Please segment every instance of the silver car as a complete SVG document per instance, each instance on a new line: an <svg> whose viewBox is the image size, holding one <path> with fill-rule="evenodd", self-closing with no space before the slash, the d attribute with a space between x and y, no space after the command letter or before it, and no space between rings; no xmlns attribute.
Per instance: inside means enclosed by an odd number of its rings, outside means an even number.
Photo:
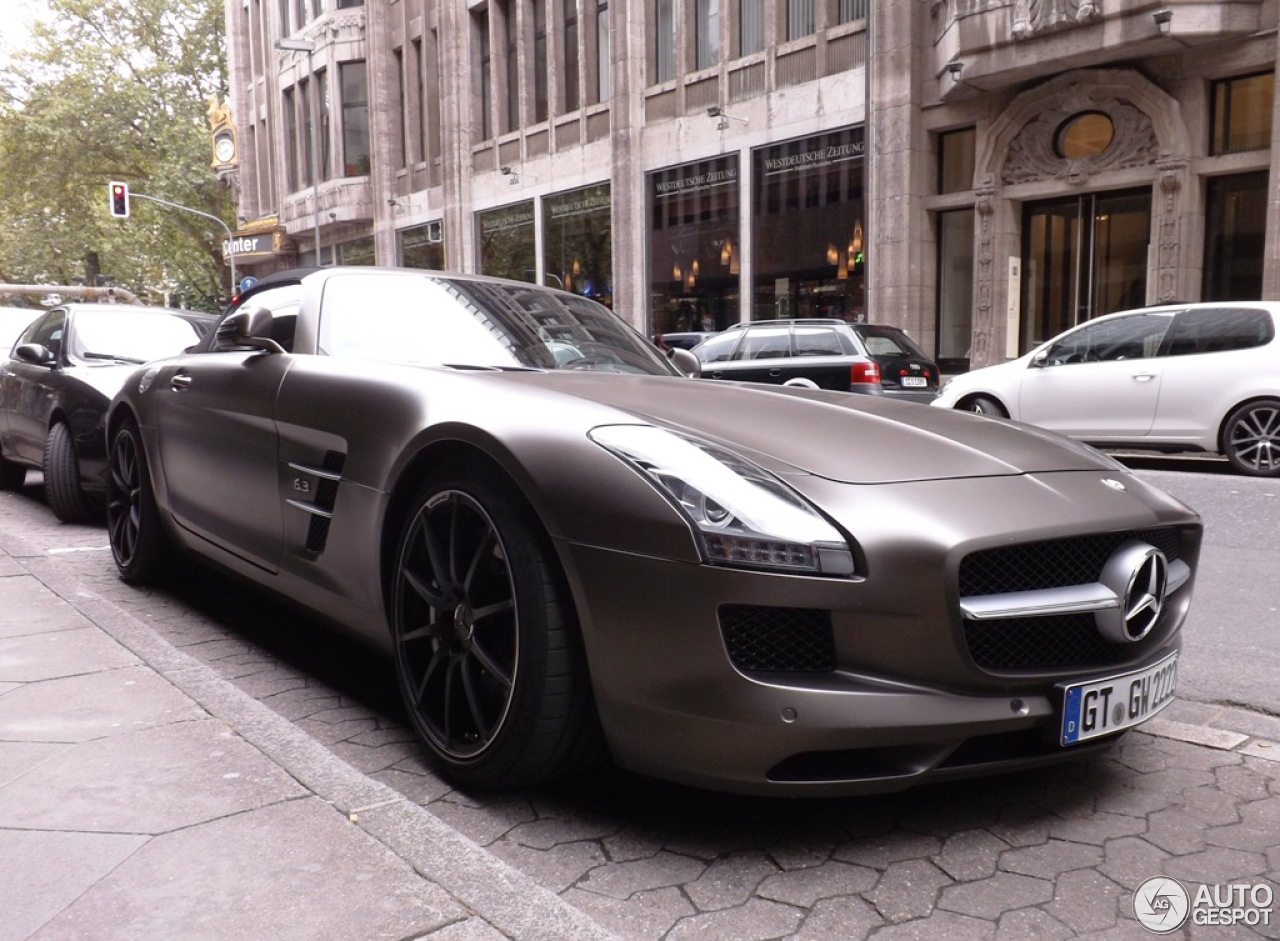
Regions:
<svg viewBox="0 0 1280 941"><path fill-rule="evenodd" d="M118 569L128 582L161 577L178 548L247 577L386 647L411 718L438 767L465 786L509 787L565 777L608 755L629 769L697 785L744 792L818 796L901 789L923 781L1033 766L1089 754L1162 709L1175 693L1181 627L1188 608L1201 539L1198 515L1102 455L1057 435L867 395L693 380L612 312L585 298L524 283L423 271L336 267L266 281L240 301L196 352L137 370L110 410L109 538Z"/></svg>
<svg viewBox="0 0 1280 941"><path fill-rule="evenodd" d="M1041 345L1018 359L951 378L932 404L1016 419L1110 448L1223 453L1237 472L1260 476L1280 476L1280 344L1276 343L1280 303L1225 302L1153 307L1095 318Z"/></svg>

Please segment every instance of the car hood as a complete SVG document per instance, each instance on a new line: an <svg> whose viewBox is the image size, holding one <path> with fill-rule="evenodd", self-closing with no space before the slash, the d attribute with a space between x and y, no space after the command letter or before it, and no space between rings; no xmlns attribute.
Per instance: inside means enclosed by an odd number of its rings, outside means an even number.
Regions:
<svg viewBox="0 0 1280 941"><path fill-rule="evenodd" d="M139 368L136 364L74 365L63 370L64 376L77 382L103 396L109 402L122 388L130 376Z"/></svg>
<svg viewBox="0 0 1280 941"><path fill-rule="evenodd" d="M744 453L778 473L804 472L840 482L879 483L1013 475L1058 471L1114 471L1121 468L1112 459L1067 438L1029 426L983 416L882 399L877 396L724 381L553 372L506 374L503 378L603 404L642 421L707 438Z"/></svg>

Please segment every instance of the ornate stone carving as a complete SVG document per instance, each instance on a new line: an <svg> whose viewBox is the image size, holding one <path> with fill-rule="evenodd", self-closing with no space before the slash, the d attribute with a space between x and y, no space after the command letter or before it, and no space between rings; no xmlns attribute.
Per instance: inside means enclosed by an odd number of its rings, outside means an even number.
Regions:
<svg viewBox="0 0 1280 941"><path fill-rule="evenodd" d="M1071 86L1061 95L1057 104L1041 112L1036 119L1026 124L1011 143L1002 171L1002 181L1005 185L1052 179L1064 180L1075 185L1084 184L1093 174L1103 171L1151 164L1158 156L1157 138L1150 118L1131 103L1117 99L1091 100L1087 90L1078 86ZM1106 114L1112 120L1114 135L1109 146L1100 153L1072 160L1060 156L1056 150L1055 137L1060 127L1072 116L1083 111L1094 111Z"/></svg>
<svg viewBox="0 0 1280 941"><path fill-rule="evenodd" d="M1101 0L1015 0L1012 33L1014 40L1026 39L1038 34L1083 25L1101 18L1100 6Z"/></svg>

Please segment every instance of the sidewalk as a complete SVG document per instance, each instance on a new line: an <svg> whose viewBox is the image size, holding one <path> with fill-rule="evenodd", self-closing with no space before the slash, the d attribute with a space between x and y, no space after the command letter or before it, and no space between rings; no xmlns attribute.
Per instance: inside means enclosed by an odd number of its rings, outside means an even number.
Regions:
<svg viewBox="0 0 1280 941"><path fill-rule="evenodd" d="M589 918L402 796L353 769L298 729L114 606L96 597L12 535L0 533L0 782L0 941L86 938L101 941L152 939L306 939L489 941L504 938L590 941L612 937Z"/></svg>

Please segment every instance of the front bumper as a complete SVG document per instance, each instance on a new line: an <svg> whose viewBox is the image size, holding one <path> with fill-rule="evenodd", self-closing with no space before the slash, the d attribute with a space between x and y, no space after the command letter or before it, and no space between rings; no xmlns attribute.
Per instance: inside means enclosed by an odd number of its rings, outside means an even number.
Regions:
<svg viewBox="0 0 1280 941"><path fill-rule="evenodd" d="M972 552L1070 528L1089 533L1079 501L1061 500L1061 519L1013 526L1020 491L1044 485L1027 478L969 482L971 501L951 486L957 502L951 528L972 517L967 540L954 540L943 527L922 530L903 518L880 525L869 515L860 542L862 577L846 579L788 576L713 567L560 542L582 623L602 724L617 763L632 770L699 786L746 793L820 796L898 791L928 780L1031 767L1083 756L1109 744L1114 736L1064 748L1059 745L1063 685L1151 665L1178 649L1192 580L1172 594L1165 621L1149 641L1113 664L1084 667L978 665L971 654L959 605L958 561ZM775 664L769 655L740 650L726 632L726 612L740 609L828 614L834 651L830 663ZM1188 565L1194 568L1199 536L1194 517L1171 505L1107 522L1105 506L1094 523L1122 528L1189 526ZM917 506L927 506L943 482L910 485ZM769 644L768 625L747 639ZM820 482L824 489L877 490ZM990 498L1004 493L1006 505L996 512ZM903 538L901 532L921 532L919 539Z"/></svg>

